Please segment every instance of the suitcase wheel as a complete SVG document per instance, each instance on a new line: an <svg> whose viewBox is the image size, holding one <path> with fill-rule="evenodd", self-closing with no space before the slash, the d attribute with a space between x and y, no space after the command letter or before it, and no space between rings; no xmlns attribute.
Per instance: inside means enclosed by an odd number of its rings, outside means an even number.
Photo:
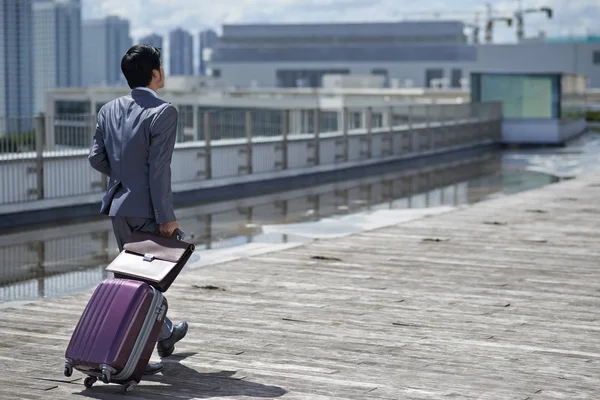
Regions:
<svg viewBox="0 0 600 400"><path fill-rule="evenodd" d="M69 377L71 376L73 372L73 368L71 362L68 360L66 360L65 363L64 371L64 375L67 377Z"/></svg>
<svg viewBox="0 0 600 400"><path fill-rule="evenodd" d="M133 391L137 384L136 382L132 381L127 383L122 386L122 393L125 394L129 393Z"/></svg>
<svg viewBox="0 0 600 400"><path fill-rule="evenodd" d="M107 365L102 364L101 367L102 374L102 378L101 378L104 383L107 384L111 382L112 374L116 373L117 371L113 368Z"/></svg>
<svg viewBox="0 0 600 400"><path fill-rule="evenodd" d="M93 376L89 376L85 378L84 382L84 386L87 388L91 388L97 381L97 377Z"/></svg>

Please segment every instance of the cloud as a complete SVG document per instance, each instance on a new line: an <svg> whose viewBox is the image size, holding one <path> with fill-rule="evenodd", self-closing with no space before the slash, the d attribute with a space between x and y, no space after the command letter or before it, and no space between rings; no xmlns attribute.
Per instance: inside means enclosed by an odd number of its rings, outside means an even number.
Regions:
<svg viewBox="0 0 600 400"><path fill-rule="evenodd" d="M222 24L233 23L262 23L374 21L389 21L405 19L433 19L437 14L440 19L461 19L467 21L474 21L476 12L480 12L480 22L485 18L487 0L428 0L426 8L415 1L403 0L223 0L216 1L197 0L83 0L83 10L84 18L118 15L132 21L132 34L135 38L153 31L166 36L169 30L180 26L195 34L199 31L210 27L219 31ZM534 33L539 29L543 29L554 35L569 31L573 33L584 33L586 29L595 29L597 22L600 18L600 5L597 0L523 0L524 7L552 6L555 10L555 18L549 21L542 14L528 14L526 18L526 28ZM513 13L518 4L517 0L503 0L493 2L495 13L509 15ZM496 37L500 40L510 39L510 31L514 32L514 28L504 30L499 23Z"/></svg>
<svg viewBox="0 0 600 400"><path fill-rule="evenodd" d="M214 0L83 0L83 19L103 17L109 15L117 15L131 20L131 30L134 41L147 34L154 32L165 37L165 53L168 54L168 31L181 27L191 32L196 38L199 31L210 28L220 32L222 24L243 23L311 23L414 20L419 19L455 19L473 23L478 13L482 29L486 14L486 2L493 3L494 15L512 16L518 5L518 0L430 0L419 2L410 0ZM554 9L554 18L549 20L541 13L527 14L525 20L526 36L532 36L543 30L550 36L571 35L581 35L593 32L600 34L596 24L600 19L600 3L596 0L522 0L524 8L536 8L547 5ZM516 29L499 23L495 25L494 38L496 42L515 41Z"/></svg>

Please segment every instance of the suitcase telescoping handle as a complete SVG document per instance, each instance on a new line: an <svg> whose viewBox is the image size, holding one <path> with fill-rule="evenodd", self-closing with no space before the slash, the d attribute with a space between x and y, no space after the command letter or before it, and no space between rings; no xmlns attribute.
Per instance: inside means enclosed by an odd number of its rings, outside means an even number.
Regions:
<svg viewBox="0 0 600 400"><path fill-rule="evenodd" d="M175 229L173 233L174 237L176 237L177 240L184 240L185 236L185 232L179 229Z"/></svg>

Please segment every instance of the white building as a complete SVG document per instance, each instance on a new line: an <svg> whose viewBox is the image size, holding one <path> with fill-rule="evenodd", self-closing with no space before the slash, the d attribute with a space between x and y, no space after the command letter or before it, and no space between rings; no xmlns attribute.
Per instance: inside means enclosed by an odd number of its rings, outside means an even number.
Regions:
<svg viewBox="0 0 600 400"><path fill-rule="evenodd" d="M83 86L95 86L104 85L108 86L121 85L127 85L120 68L122 57L132 45L132 39L130 36L130 25L129 20L124 19L114 16L110 16L106 18L94 20L87 20L83 21L82 50L82 58Z"/></svg>
<svg viewBox="0 0 600 400"><path fill-rule="evenodd" d="M14 126L13 122L17 124L23 121L11 120L15 118L30 117L33 112L33 66L32 7L31 0L0 0L0 136L5 134L7 130L11 132L23 132L28 127Z"/></svg>
<svg viewBox="0 0 600 400"><path fill-rule="evenodd" d="M600 41L583 41L567 43L555 43L547 41L527 41L517 44L468 44L464 34L465 24L457 21L413 21L390 23L322 24L290 24L224 25L222 34L212 52L210 66L214 76L219 76L241 87L319 87L323 75L330 74L382 75L387 78L390 86L395 82L404 87L428 87L437 82L449 87L457 88L469 81L470 73L476 71L504 72L555 72L579 74L588 77L588 87L600 87Z"/></svg>
<svg viewBox="0 0 600 400"><path fill-rule="evenodd" d="M44 95L47 89L58 87L78 87L82 85L81 69L81 0L35 0L33 4L34 81L35 97L34 110L36 114L44 111L45 101Z"/></svg>

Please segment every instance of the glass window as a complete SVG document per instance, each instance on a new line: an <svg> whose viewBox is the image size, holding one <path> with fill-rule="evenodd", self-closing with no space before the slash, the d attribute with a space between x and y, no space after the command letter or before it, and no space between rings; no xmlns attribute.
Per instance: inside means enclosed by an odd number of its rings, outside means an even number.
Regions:
<svg viewBox="0 0 600 400"><path fill-rule="evenodd" d="M503 102L503 114L505 118L553 118L557 117L556 100L555 92L558 88L551 75L530 76L508 75L488 75L484 74L481 78L481 95L480 102L497 101Z"/></svg>

